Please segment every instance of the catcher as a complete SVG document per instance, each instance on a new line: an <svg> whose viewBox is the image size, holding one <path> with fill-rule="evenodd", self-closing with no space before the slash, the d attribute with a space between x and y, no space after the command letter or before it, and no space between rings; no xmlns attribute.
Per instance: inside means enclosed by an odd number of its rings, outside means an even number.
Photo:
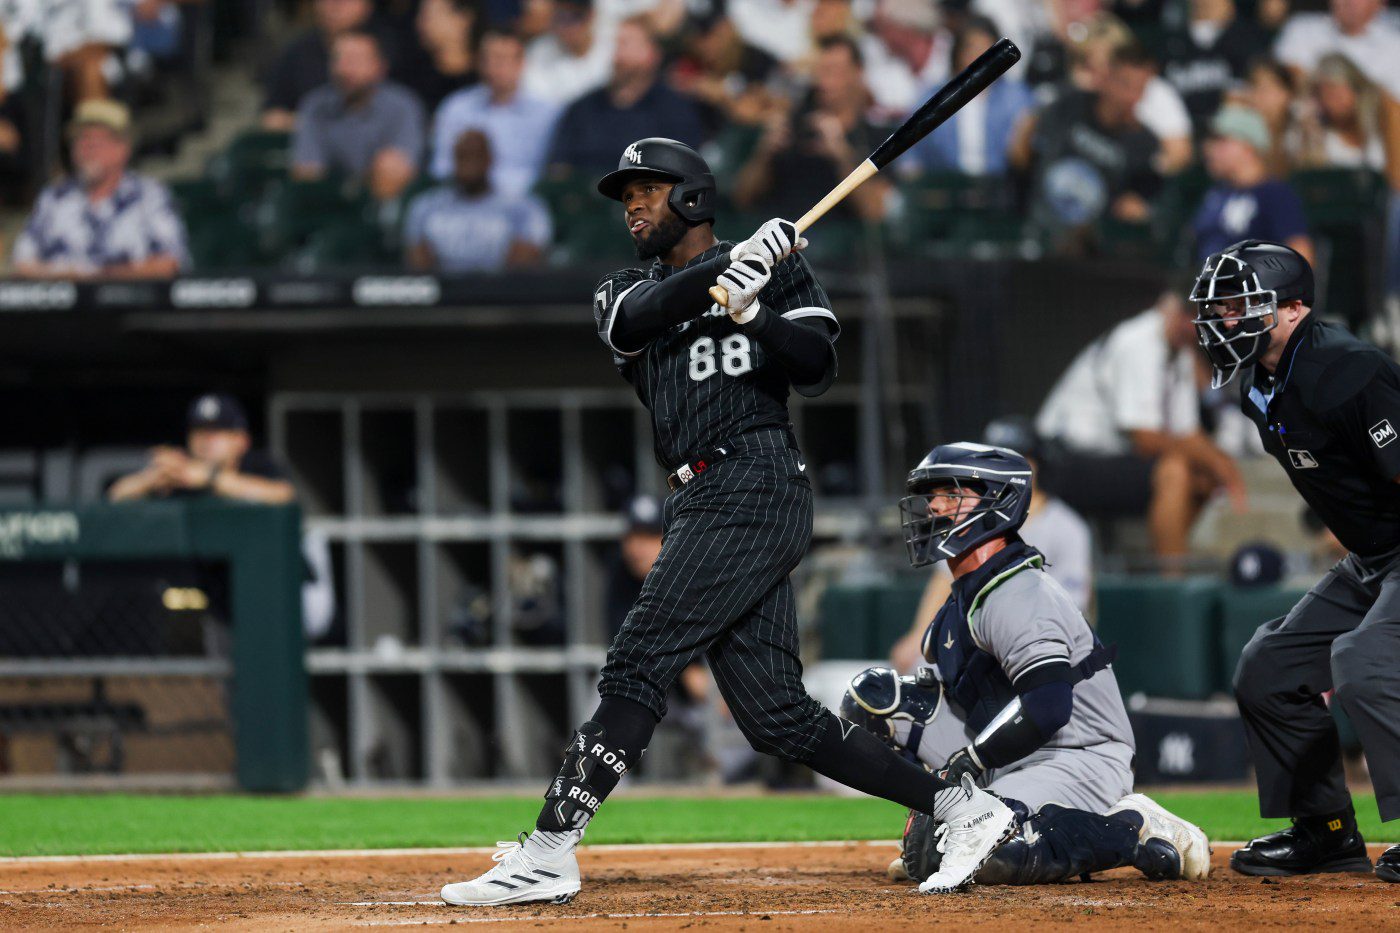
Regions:
<svg viewBox="0 0 1400 933"><path fill-rule="evenodd" d="M1210 850L1205 834L1132 789L1134 741L1118 686L1109 667L1114 651L1101 645L1071 597L1044 569L1044 557L1018 537L1031 500L1030 465L1020 454L1005 448L959 442L935 448L910 474L900 513L910 560L916 568L947 559L954 581L951 594L923 636L923 655L930 665L911 678L879 666L862 672L849 684L840 712L951 782L968 775L1013 808L1021 830L999 846L975 877L977 883L1036 884L1066 881L1088 873L1132 865L1152 879L1202 879L1209 871ZM906 826L902 856L890 865L890 878L921 880L937 869L942 842L934 822L913 813Z"/></svg>

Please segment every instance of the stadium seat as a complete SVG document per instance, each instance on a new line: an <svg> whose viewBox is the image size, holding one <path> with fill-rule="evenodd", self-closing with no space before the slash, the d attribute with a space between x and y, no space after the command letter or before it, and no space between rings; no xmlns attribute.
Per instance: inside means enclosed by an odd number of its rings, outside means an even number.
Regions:
<svg viewBox="0 0 1400 933"><path fill-rule="evenodd" d="M554 225L553 260L564 263L594 260L624 263L635 262L635 256L620 217L620 210L609 210L607 204L597 192L591 179L572 177L561 179L543 179L536 185L535 192L548 206Z"/></svg>
<svg viewBox="0 0 1400 933"><path fill-rule="evenodd" d="M254 130L246 132L235 138L226 149L212 157L206 165L205 175L219 186L221 194L230 201L246 201L261 196L269 184L287 178L290 162L290 135L285 133Z"/></svg>
<svg viewBox="0 0 1400 933"><path fill-rule="evenodd" d="M822 596L820 608L821 656L823 660L872 660L869 645L876 604L874 588L866 585L837 585L828 586Z"/></svg>
<svg viewBox="0 0 1400 933"><path fill-rule="evenodd" d="M325 272L335 270L343 271L367 265L383 265L392 258L385 246L381 230L374 224L361 222L326 225L313 232L304 246L290 255L285 264L289 268L301 273Z"/></svg>
<svg viewBox="0 0 1400 933"><path fill-rule="evenodd" d="M1114 576L1101 578L1097 585L1098 633L1104 643L1118 645L1118 657L1113 667L1125 696L1140 692L1158 698L1203 699L1211 695L1220 683L1217 599L1219 584L1212 578L1170 579Z"/></svg>
<svg viewBox="0 0 1400 933"><path fill-rule="evenodd" d="M1316 266L1319 303L1330 314L1342 316L1355 328L1370 316L1379 288L1382 260L1382 235L1387 194L1385 179L1378 173L1364 169L1318 169L1294 173L1290 181L1301 197L1317 250Z"/></svg>
<svg viewBox="0 0 1400 933"><path fill-rule="evenodd" d="M283 181L272 184L254 212L261 248L268 255L281 255L304 245L315 231L333 227L371 225L368 198L360 191L347 191L343 181L336 177L311 181Z"/></svg>
<svg viewBox="0 0 1400 933"><path fill-rule="evenodd" d="M950 251L965 252L979 244L1004 244L1020 241L1023 237L1023 220L1013 212L1010 188L1004 179L966 175L954 172L930 172L902 185L903 212L897 223L890 224L892 244L898 251L912 255L934 255Z"/></svg>
<svg viewBox="0 0 1400 933"><path fill-rule="evenodd" d="M247 269L258 265L263 258L258 249L256 231L232 211L220 213L187 215L189 249L194 270L200 272Z"/></svg>

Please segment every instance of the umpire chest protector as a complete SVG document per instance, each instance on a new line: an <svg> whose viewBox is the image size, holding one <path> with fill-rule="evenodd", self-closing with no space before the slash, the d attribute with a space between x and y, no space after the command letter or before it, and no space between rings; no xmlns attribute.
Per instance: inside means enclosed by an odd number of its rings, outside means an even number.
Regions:
<svg viewBox="0 0 1400 933"><path fill-rule="evenodd" d="M1011 682L997 658L977 645L972 632L975 613L996 588L1018 573L1043 566L1045 558L1034 548L1017 538L974 571L954 581L951 594L926 632L923 644L924 658L935 666L949 698L961 708L969 726L980 733L1016 696Z"/></svg>

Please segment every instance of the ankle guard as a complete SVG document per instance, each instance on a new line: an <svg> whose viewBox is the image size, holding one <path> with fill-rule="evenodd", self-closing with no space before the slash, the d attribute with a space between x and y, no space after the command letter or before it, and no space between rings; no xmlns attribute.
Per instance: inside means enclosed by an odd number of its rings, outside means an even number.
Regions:
<svg viewBox="0 0 1400 933"><path fill-rule="evenodd" d="M605 730L598 722L590 721L583 724L565 749L564 764L545 797L546 804L537 822L539 828L551 831L582 830L595 814L602 803L629 768L625 753L605 742Z"/></svg>

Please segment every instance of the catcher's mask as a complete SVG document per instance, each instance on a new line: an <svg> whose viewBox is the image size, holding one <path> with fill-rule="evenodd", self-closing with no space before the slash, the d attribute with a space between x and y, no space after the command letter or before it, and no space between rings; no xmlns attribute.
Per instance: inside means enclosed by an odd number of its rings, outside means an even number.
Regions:
<svg viewBox="0 0 1400 933"><path fill-rule="evenodd" d="M909 474L907 484L908 494L900 502L901 520L910 562L915 568L955 557L995 537L1012 534L1025 522L1031 498L1031 469L1024 457L1009 449L965 442L937 446ZM946 509L941 513L934 508L936 500L941 500ZM946 510L947 502L956 502L956 509Z"/></svg>
<svg viewBox="0 0 1400 933"><path fill-rule="evenodd" d="M1313 301L1313 276L1310 266L1300 254L1284 245L1246 239L1208 257L1188 297L1198 308L1194 321L1200 345L1212 366L1212 388L1219 388L1229 384L1242 369L1258 360L1270 346L1270 332L1278 326L1278 304L1299 299L1309 307Z"/></svg>

